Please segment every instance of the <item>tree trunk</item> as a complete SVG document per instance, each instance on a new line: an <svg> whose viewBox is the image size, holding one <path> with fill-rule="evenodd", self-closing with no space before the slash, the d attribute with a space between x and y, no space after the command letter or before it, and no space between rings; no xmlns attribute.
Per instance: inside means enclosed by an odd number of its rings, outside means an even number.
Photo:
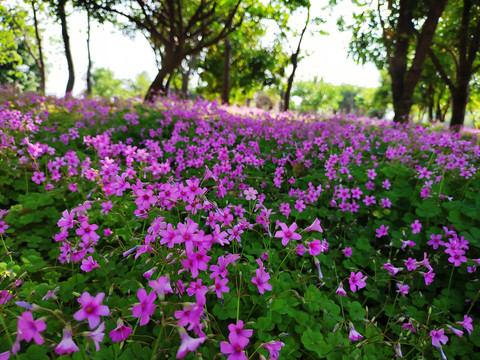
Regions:
<svg viewBox="0 0 480 360"><path fill-rule="evenodd" d="M181 91L184 96L186 95L188 91L188 87L189 79L195 67L197 56L197 54L192 54L190 60L188 63L188 67L187 71L182 74L182 87Z"/></svg>
<svg viewBox="0 0 480 360"><path fill-rule="evenodd" d="M436 118L442 123L444 123L444 119L442 109L440 103L440 99L438 99L436 106Z"/></svg>
<svg viewBox="0 0 480 360"><path fill-rule="evenodd" d="M171 78L171 73L175 70L176 66L174 66L172 62L163 62L161 67L155 78L149 88L145 97L145 101L153 101L157 96L165 94L167 90L169 85L169 81Z"/></svg>
<svg viewBox="0 0 480 360"><path fill-rule="evenodd" d="M431 84L429 84L427 88L428 106L428 120L430 123L433 122L433 118L434 102L434 90Z"/></svg>
<svg viewBox="0 0 480 360"><path fill-rule="evenodd" d="M300 53L301 45L306 30L309 23L310 15L310 6L308 6L307 11L307 18L299 40L297 48L295 53L291 55L291 60L293 67L292 72L288 79L287 84L287 88L285 92L284 98L283 111L289 111L290 96L296 70L298 66L298 58Z"/></svg>
<svg viewBox="0 0 480 360"><path fill-rule="evenodd" d="M72 56L70 48L70 41L68 33L67 18L66 20L65 5L68 0L59 0L58 7L58 14L61 21L62 32L62 36L64 44L68 68L68 73L69 73L65 96L67 97L71 95L74 86L75 76L73 63Z"/></svg>
<svg viewBox="0 0 480 360"><path fill-rule="evenodd" d="M92 64L90 46L91 33L90 24L91 26L90 10L87 9L87 49L88 63L86 77L86 86L87 84L86 95L91 97L92 91L91 72L92 68Z"/></svg>
<svg viewBox="0 0 480 360"><path fill-rule="evenodd" d="M404 123L408 123L409 119L409 116L412 105L412 97L404 96L396 101L393 105L394 105L394 122Z"/></svg>
<svg viewBox="0 0 480 360"><path fill-rule="evenodd" d="M231 59L231 44L229 40L225 38L224 43L225 47L224 58L223 81L221 98L222 104L229 104L230 88L230 81Z"/></svg>
<svg viewBox="0 0 480 360"><path fill-rule="evenodd" d="M181 94L185 97L188 91L189 75L189 71L187 68L187 71L183 72L182 75L182 79Z"/></svg>
<svg viewBox="0 0 480 360"><path fill-rule="evenodd" d="M392 95L395 113L394 122L408 122L409 114L411 109L414 90L419 80L427 54L429 50L440 17L446 5L447 0L430 1L430 8L426 19L418 36L413 60L409 69L407 71L407 60L410 43L409 35L414 31L413 15L416 5L416 1L410 0L400 0L400 12L397 24L397 32L394 52L393 57L389 59L389 70L392 80Z"/></svg>
<svg viewBox="0 0 480 360"><path fill-rule="evenodd" d="M153 101L155 97L164 93L166 89L166 87L164 83L165 80L168 75L168 73L164 67L162 67L157 74L155 78L149 88L145 97L145 101Z"/></svg>
<svg viewBox="0 0 480 360"><path fill-rule="evenodd" d="M38 67L39 67L40 78L39 91L41 95L45 95L46 91L46 74L43 54L42 43L38 27L38 23L35 4L35 1L32 1L31 3L33 11L35 33L37 44L39 51Z"/></svg>
<svg viewBox="0 0 480 360"><path fill-rule="evenodd" d="M165 94L168 88L173 73L180 65L185 56L180 48L172 49L165 52L165 55L162 60L161 67L155 78L149 88L145 97L144 101L150 102L154 100L157 96Z"/></svg>
<svg viewBox="0 0 480 360"><path fill-rule="evenodd" d="M412 21L413 15L413 10L415 3L411 0L401 0L399 5L400 9L399 17L397 22L396 37L394 52L394 56L390 61L389 72L391 77L392 91L392 99L395 113L394 120L396 122L408 122L408 116L410 109L407 101L403 99L405 91L405 75L407 72L407 59L410 41L409 36L413 29L413 25Z"/></svg>
<svg viewBox="0 0 480 360"><path fill-rule="evenodd" d="M460 84L458 80L456 88L455 86L455 91L452 91L452 116L450 124L450 129L455 130L459 130L463 126L466 112L466 107L468 99L468 93L469 81L461 81L464 83Z"/></svg>
<svg viewBox="0 0 480 360"><path fill-rule="evenodd" d="M292 72L289 77L287 82L287 86L284 97L283 111L288 111L289 109L290 98L291 90L293 86L293 82L295 74L298 65L296 58L294 60L294 58L298 54L294 54L292 57L292 63L293 67Z"/></svg>
<svg viewBox="0 0 480 360"><path fill-rule="evenodd" d="M475 29L473 33L468 31L472 16L472 7L475 1L469 0L464 0L463 5L461 23L459 30L459 46L458 65L456 69L456 86L451 88L452 102L452 116L449 128L458 131L463 126L466 113L466 106L468 101L469 85L472 75L476 72L473 65L480 47L480 20L475 18L476 24Z"/></svg>

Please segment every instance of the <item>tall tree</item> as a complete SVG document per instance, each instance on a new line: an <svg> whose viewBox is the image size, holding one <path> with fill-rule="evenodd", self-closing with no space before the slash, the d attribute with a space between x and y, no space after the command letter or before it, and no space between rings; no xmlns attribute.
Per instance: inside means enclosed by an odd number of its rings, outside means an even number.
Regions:
<svg viewBox="0 0 480 360"><path fill-rule="evenodd" d="M146 100L152 100L157 93L167 90L170 76L181 64L184 59L199 53L204 49L219 42L238 28L243 19L244 10L241 6L243 0L227 0L220 2L213 0L202 0L198 1L186 0L90 0L84 0L96 10L119 15L127 19L134 28L141 31L149 41L152 47L160 59L160 68L146 96Z"/></svg>
<svg viewBox="0 0 480 360"><path fill-rule="evenodd" d="M480 2L472 0L463 0L461 1L454 1L450 3L446 10L447 16L440 26L440 33L435 38L435 43L431 48L429 54L441 78L448 87L451 94L452 102L452 115L450 123L450 128L458 128L463 126L465 117L469 93L469 87L472 77L480 68L480 63L478 60L478 54L480 47Z"/></svg>
<svg viewBox="0 0 480 360"><path fill-rule="evenodd" d="M283 100L282 110L285 111L289 109L290 105L290 96L295 76L301 57L300 55L302 43L308 28L313 24L318 25L325 22L320 17L311 18L311 10L312 4L318 5L319 1L313 3L309 0L273 0L273 3L277 5L277 11L283 12L279 19L283 19L278 23L279 33L279 37L285 40L285 46L291 49L290 61L291 71L287 81L286 87L284 91L282 91L282 102ZM300 31L297 28L292 20L297 16L304 15L305 11L306 13L305 21ZM318 31L319 34L326 34L322 31ZM322 6L322 10L326 9Z"/></svg>
<svg viewBox="0 0 480 360"><path fill-rule="evenodd" d="M197 60L197 54L193 54L195 55L190 56L185 62L187 65L185 70L182 69L182 83L181 92L184 97L188 92L189 79L193 72L194 72Z"/></svg>
<svg viewBox="0 0 480 360"><path fill-rule="evenodd" d="M280 17L285 15L270 5L265 5L257 1L248 0L248 7L241 25L238 30L228 35L228 43L224 41L210 47L200 54L197 69L201 82L196 91L203 96L209 98L216 98L221 97L223 102L231 101L242 104L253 97L254 93L274 84L279 84L284 75L287 58L280 41L276 39L272 44L266 45L263 38L266 33L267 25L264 20L283 21ZM230 44L230 49L225 45ZM228 84L223 80L229 80Z"/></svg>
<svg viewBox="0 0 480 360"><path fill-rule="evenodd" d="M252 29L247 26L239 31L230 35L231 49L230 93L229 102L243 103L254 96L255 92L274 85L279 85L285 74L285 67L288 61L280 43L276 42L268 47L261 43L261 38L248 32ZM225 52L223 43L208 49L203 59L199 61L197 70L202 83L197 87L196 92L207 98L212 99L221 97L223 82L224 56ZM248 45L248 51L244 50Z"/></svg>
<svg viewBox="0 0 480 360"><path fill-rule="evenodd" d="M87 8L87 40L86 38L87 44L87 53L88 61L86 77L86 83L87 87L86 92L87 96L90 96L92 93L92 81L91 76L93 63L92 65L92 62L90 45L91 39L91 20L90 9Z"/></svg>
<svg viewBox="0 0 480 360"><path fill-rule="evenodd" d="M424 109L430 122L437 120L443 122L445 119L445 113L449 108L450 100L448 88L444 82L440 77L431 59L427 58L425 62L424 68L418 84L415 90L414 99L414 104L416 104L419 109ZM449 61L448 57L445 53L441 60Z"/></svg>
<svg viewBox="0 0 480 360"><path fill-rule="evenodd" d="M223 75L222 94L221 98L223 104L229 104L230 98L230 80L231 58L231 42L226 38L224 42L224 62Z"/></svg>
<svg viewBox="0 0 480 360"><path fill-rule="evenodd" d="M42 41L39 28L39 24L37 12L41 9L41 5L35 0L31 0L30 4L31 4L33 15L35 34L36 43L38 51L38 56L35 56L33 50L29 50L38 68L40 76L40 80L39 89L40 94L44 95L46 90L46 71L44 59Z"/></svg>
<svg viewBox="0 0 480 360"><path fill-rule="evenodd" d="M352 31L353 36L350 45L350 52L357 61L364 63L368 61L373 61L379 69L387 68L391 78L393 107L395 112L394 121L399 122L407 122L412 104L414 91L420 77L439 19L445 8L447 0L426 0L422 1L412 0L378 0L376 9L369 7L364 11L354 15L355 23L346 27ZM365 6L369 5L361 1L353 0L356 4Z"/></svg>
<svg viewBox="0 0 480 360"><path fill-rule="evenodd" d="M65 95L68 96L72 93L74 85L75 79L75 74L72 55L70 45L70 38L68 32L67 18L66 11L66 4L68 0L57 0L54 4L56 13L61 24L62 32L62 37L64 45L65 53L68 69L68 79L66 88Z"/></svg>
<svg viewBox="0 0 480 360"><path fill-rule="evenodd" d="M290 96L291 92L296 71L297 70L301 46L304 36L310 21L310 3L311 2L307 1L306 6L307 10L307 14L305 23L303 28L301 32L297 47L295 51L291 56L292 71L288 79L283 101L283 111L288 111L290 106Z"/></svg>

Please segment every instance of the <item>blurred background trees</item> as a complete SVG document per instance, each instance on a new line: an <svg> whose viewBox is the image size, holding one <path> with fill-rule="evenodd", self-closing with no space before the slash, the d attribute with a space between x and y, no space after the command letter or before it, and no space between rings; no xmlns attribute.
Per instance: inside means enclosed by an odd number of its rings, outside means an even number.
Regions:
<svg viewBox="0 0 480 360"><path fill-rule="evenodd" d="M71 93L75 80L75 59L70 48L81 46L70 42L69 16L74 12L86 14L85 28L87 32L88 69L84 78L87 96L119 97L142 96L150 100L158 92L174 92L181 96L199 96L209 99L217 99L225 104L252 105L258 103L278 111L291 109L302 112L349 114L392 118L402 123L411 119L447 123L452 127L459 127L479 116L480 90L478 84L480 37L480 3L473 0L379 0L375 1L351 0L353 17L349 20L338 18L339 27L350 34L349 55L360 64L373 63L381 72L378 88L366 88L347 84L333 85L316 76L309 79L295 77L310 49L304 49L302 40L305 34L313 32L317 36L328 36L321 27L324 20L338 4L335 0L323 1L321 14L311 14L311 0L159 0L6 0L0 7L0 84L16 84L22 89L44 94L48 72L57 71L55 64L50 64L44 48L52 40L45 35L46 24L57 26L61 34L56 41L60 42L67 64L68 78L64 93ZM154 51L158 72L152 80L140 68L136 79L120 79L109 69L95 66L95 54L90 52L91 37L90 25L109 23L130 37L144 36ZM112 58L111 62L121 62L122 58Z"/></svg>

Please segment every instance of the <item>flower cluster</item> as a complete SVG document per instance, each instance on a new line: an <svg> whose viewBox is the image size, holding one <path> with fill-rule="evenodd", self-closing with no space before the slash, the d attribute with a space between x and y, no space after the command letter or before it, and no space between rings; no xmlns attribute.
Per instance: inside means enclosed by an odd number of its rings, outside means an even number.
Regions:
<svg viewBox="0 0 480 360"><path fill-rule="evenodd" d="M0 230L0 314L5 321L0 330L0 359L44 349L50 357L78 352L101 352L102 356L122 356L138 352L139 357L199 356L213 358L220 352L228 359L271 358L360 357L369 352L392 358L419 353L418 343L425 357L450 356L455 346L473 347L470 336L479 317L476 309L479 287L477 282L479 221L476 212L480 148L476 140L460 135L364 118L336 116L327 120L311 115L258 112L202 101L182 101L169 96L151 104L85 99L48 99L34 95L11 94L7 102L0 93Z"/></svg>

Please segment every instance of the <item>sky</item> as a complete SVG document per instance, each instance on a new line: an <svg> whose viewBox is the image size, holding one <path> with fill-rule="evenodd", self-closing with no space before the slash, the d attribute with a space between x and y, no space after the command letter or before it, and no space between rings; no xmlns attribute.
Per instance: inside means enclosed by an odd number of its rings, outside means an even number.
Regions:
<svg viewBox="0 0 480 360"><path fill-rule="evenodd" d="M327 20L326 24L321 25L321 29L328 32L328 36L315 33L307 33L302 46L302 51L307 51L309 56L303 59L299 64L296 75L296 80L309 80L317 77L335 85L346 84L369 87L376 87L379 83L379 72L372 63L364 66L357 65L353 60L347 57L347 51L350 33L342 33L337 30L336 21L339 15L348 16L353 10L350 1L341 2L332 12L320 10L318 1L314 1L311 10L313 16L321 16ZM140 33L133 39L126 37L119 31L109 24L102 25L92 24L91 35L91 53L95 68L107 68L113 71L116 78L125 79L134 79L137 74L146 71L151 79L155 77L157 70L154 53L147 41ZM41 27L45 29L44 38L44 46L46 50L49 72L47 76L47 93L62 96L65 90L68 74L61 35L61 29L59 24L54 24L50 19L44 19ZM86 87L85 83L87 64L86 31L86 14L76 12L69 15L68 22L76 78L75 81L74 94L81 94ZM299 32L303 26L305 14L299 14L295 20ZM270 28L267 37L274 37L273 32Z"/></svg>

